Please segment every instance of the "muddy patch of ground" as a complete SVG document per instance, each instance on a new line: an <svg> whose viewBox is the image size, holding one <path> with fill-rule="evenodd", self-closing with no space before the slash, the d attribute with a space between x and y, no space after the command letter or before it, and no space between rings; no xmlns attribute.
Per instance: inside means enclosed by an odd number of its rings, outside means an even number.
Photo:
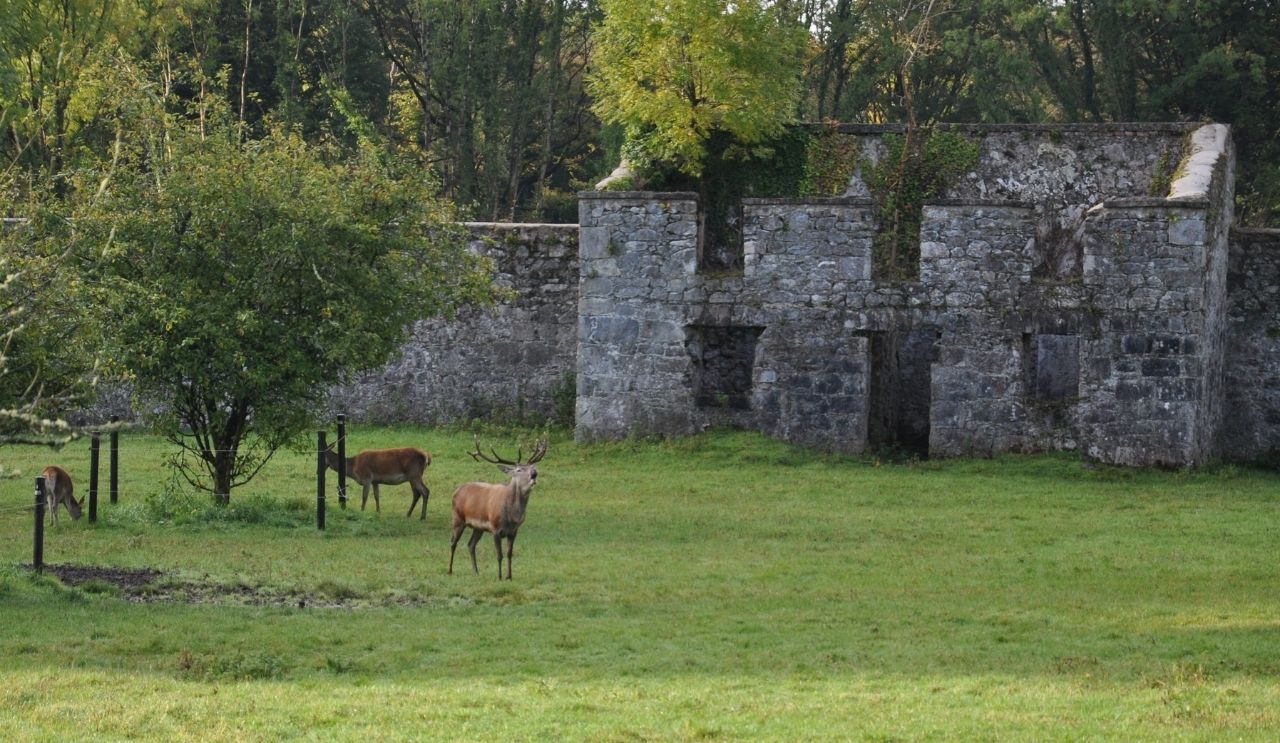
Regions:
<svg viewBox="0 0 1280 743"><path fill-rule="evenodd" d="M155 603L162 602L251 606L273 606L303 608L344 608L349 609L378 606L423 606L433 602L428 597L404 594L377 596L366 596L342 587L331 593L297 591L238 583L224 583L213 580L208 576L194 580L150 568L128 568L65 564L45 564L44 571L69 586L100 589L110 586L125 600L137 603Z"/></svg>

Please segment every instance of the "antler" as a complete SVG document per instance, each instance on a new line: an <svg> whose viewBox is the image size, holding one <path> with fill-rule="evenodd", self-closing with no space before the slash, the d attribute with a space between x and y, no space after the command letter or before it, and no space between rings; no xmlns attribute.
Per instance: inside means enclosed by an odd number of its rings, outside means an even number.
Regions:
<svg viewBox="0 0 1280 743"><path fill-rule="evenodd" d="M475 450L468 453L478 461L485 461L494 464L503 465L501 464L519 466L518 456L516 461L508 460L502 457L491 446L491 451L494 458L490 458L482 453L477 434L474 438L475 444Z"/></svg>
<svg viewBox="0 0 1280 743"><path fill-rule="evenodd" d="M515 461L508 460L497 453L496 449L490 448L493 458L487 456L482 452L477 434L474 438L475 444L475 450L468 453L477 461L484 461L498 465L509 465L516 466L533 464L539 461L545 456L547 448L547 440L543 439L538 441L530 458L527 462L521 462L522 456L522 448L518 449L517 457Z"/></svg>

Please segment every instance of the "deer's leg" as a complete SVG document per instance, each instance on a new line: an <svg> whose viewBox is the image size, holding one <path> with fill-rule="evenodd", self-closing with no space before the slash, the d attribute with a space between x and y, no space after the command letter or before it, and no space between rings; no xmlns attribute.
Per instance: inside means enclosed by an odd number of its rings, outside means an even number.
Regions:
<svg viewBox="0 0 1280 743"><path fill-rule="evenodd" d="M364 511L366 507L369 494L370 484L366 482L362 484L362 501L361 510Z"/></svg>
<svg viewBox="0 0 1280 743"><path fill-rule="evenodd" d="M494 540L497 554L498 566L498 577L500 581L503 578L502 569L503 560L502 539L500 532L495 531L494 536Z"/></svg>
<svg viewBox="0 0 1280 743"><path fill-rule="evenodd" d="M469 541L468 545L473 565L473 570L478 576L478 566L476 558L476 547L483 533L480 529L473 527L472 535Z"/></svg>
<svg viewBox="0 0 1280 743"><path fill-rule="evenodd" d="M420 498L422 503L421 519L425 521L427 499L429 498L429 490L422 481L423 480L419 479L415 481L411 481L411 487L413 491L413 499L407 517L411 517L412 513Z"/></svg>
<svg viewBox="0 0 1280 743"><path fill-rule="evenodd" d="M507 553L507 579L512 581L512 573L513 553L514 541L516 536L514 533L508 536Z"/></svg>
<svg viewBox="0 0 1280 743"><path fill-rule="evenodd" d="M460 539L462 533L465 529L465 522L455 518L452 528L451 550L450 555L449 568L448 573L452 575L452 568L457 544Z"/></svg>

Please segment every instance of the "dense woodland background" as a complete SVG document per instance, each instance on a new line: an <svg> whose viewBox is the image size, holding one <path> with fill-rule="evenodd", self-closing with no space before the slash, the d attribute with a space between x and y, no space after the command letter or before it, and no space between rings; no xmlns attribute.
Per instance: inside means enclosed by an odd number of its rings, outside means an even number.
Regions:
<svg viewBox="0 0 1280 743"><path fill-rule="evenodd" d="M593 61L593 34L606 10L593 0L49 0L11 0L0 7L0 185L11 188L111 158L119 119L137 96L154 96L186 107L187 116L201 117L211 96L222 97L252 138L279 126L299 130L307 140L354 144L363 138L415 158L436 173L444 195L473 219L576 221L575 193L610 171L619 158L623 129L600 124L586 83ZM762 6L806 34L798 103L780 102L797 121L882 122L1001 122L1213 120L1233 123L1241 164L1239 216L1248 224L1274 223L1280 211L1280 8L1272 0L779 0ZM674 3L614 0L613 10ZM684 0L682 4L724 8L718 0Z"/></svg>

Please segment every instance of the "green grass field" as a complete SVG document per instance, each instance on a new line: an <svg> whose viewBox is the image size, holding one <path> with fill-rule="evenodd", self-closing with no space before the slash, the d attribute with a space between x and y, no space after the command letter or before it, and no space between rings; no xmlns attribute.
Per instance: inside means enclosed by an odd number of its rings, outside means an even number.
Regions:
<svg viewBox="0 0 1280 743"><path fill-rule="evenodd" d="M327 532L314 529L314 455L283 452L223 510L172 487L160 440L129 434L122 446L121 504L106 505L105 477L98 525L63 520L47 534L47 563L158 569L165 574L142 602L99 580L73 588L17 567L31 560L31 478L47 462L65 465L87 493L87 443L64 450L4 449L0 458L26 473L0 486L0 740L172 739L535 740L803 739L906 740L1277 740L1280 732L1280 476L1225 467L1191 474L1087 468L1071 457L1017 457L891 465L807 453L748 434L718 432L687 440L578 447L564 434L553 438L515 548L514 582L497 582L492 540L480 542L480 576L473 575L462 544L453 576L448 575L449 495L464 480L501 480L497 469L466 457L471 435L456 431L356 428L352 448L416 444L434 453L428 521L408 520L409 487L383 488L383 514L330 504ZM515 440L494 433L491 442L508 451Z"/></svg>

